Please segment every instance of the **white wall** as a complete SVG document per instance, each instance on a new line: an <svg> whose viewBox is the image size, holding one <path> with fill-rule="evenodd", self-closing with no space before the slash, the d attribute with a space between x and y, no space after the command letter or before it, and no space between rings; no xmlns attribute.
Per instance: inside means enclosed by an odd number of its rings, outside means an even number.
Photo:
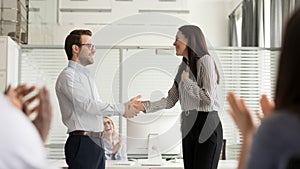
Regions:
<svg viewBox="0 0 300 169"><path fill-rule="evenodd" d="M18 83L18 79L19 67L18 68L19 62L19 45L9 37L7 36L0 36L0 52L1 50L0 57L1 60L0 65L0 91L3 92L6 88L7 90L8 85L11 85L15 87Z"/></svg>
<svg viewBox="0 0 300 169"><path fill-rule="evenodd" d="M210 42L212 46L227 46L228 44L228 17L229 13L235 8L233 7L231 1L221 0L203 1L205 0L193 0L189 5L191 12L189 19L190 22L197 25L201 27L204 33Z"/></svg>
<svg viewBox="0 0 300 169"><path fill-rule="evenodd" d="M126 18L130 18L137 14L142 14L138 11L142 9L167 10L188 11L190 12L176 13L172 12L166 14L171 16L180 19L189 23L197 25L202 28L212 46L227 46L228 36L228 15L234 8L238 4L239 0L178 0L174 2L161 2L157 0L120 1L110 0L103 1L103 5L99 4L100 1L91 0L85 1L70 1L67 3L65 2L69 0L56 0L58 1L48 0L42 1L32 0L30 3L30 8L40 9L36 11L31 10L30 14L29 39L29 44L33 44L62 45L67 34L74 28L86 28L91 29L94 33L111 24L121 19L126 23ZM158 22L161 27L157 26L152 29L159 31L167 27L170 33L166 33L168 37L163 36L157 37L158 36L149 37L137 36L128 38L119 44L126 45L161 45L165 46L172 45L177 28L182 25L176 24L171 24L159 17L153 19L153 22ZM111 9L111 13L105 13L71 12L59 12L63 8L74 8L97 9ZM116 31L124 32L138 28L138 26L130 23L127 28L115 26ZM143 23L143 21L147 22L147 20L141 20L139 24ZM111 31L109 34L114 35ZM143 26L147 28L149 25Z"/></svg>

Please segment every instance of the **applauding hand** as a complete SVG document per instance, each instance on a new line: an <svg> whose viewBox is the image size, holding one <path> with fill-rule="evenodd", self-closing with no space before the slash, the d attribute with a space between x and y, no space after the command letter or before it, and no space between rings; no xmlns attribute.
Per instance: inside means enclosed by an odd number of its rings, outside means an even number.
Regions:
<svg viewBox="0 0 300 169"><path fill-rule="evenodd" d="M252 117L250 112L243 99L237 97L234 92L229 92L227 96L227 100L230 106L229 112L237 126L240 130L243 136L246 137L249 133L251 136L254 132L256 128Z"/></svg>
<svg viewBox="0 0 300 169"><path fill-rule="evenodd" d="M36 118L32 121L34 125L37 129L40 135L44 143L49 133L52 117L52 110L51 106L49 93L47 89L44 87L38 91L38 93L26 99L27 96L33 92L36 88L35 86L30 87L28 88L26 84L24 84L14 88L10 86L9 86L7 90L5 91L5 95L8 97L12 104L22 111L28 116L35 112L37 112L37 114ZM34 102L38 102L38 104L32 108L29 106Z"/></svg>
<svg viewBox="0 0 300 169"><path fill-rule="evenodd" d="M263 120L263 118L264 118L271 114L275 107L275 105L274 101L268 99L267 95L263 94L264 95L261 95L260 101L261 111L262 109L262 114L258 111L256 111L256 116L260 119L258 120Z"/></svg>

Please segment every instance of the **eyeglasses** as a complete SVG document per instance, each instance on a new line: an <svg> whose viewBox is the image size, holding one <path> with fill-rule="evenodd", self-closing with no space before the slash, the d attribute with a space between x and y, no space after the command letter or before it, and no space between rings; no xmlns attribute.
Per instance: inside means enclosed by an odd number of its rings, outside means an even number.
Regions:
<svg viewBox="0 0 300 169"><path fill-rule="evenodd" d="M80 46L86 45L87 46L89 50L94 49L95 49L95 45L93 44L77 44Z"/></svg>

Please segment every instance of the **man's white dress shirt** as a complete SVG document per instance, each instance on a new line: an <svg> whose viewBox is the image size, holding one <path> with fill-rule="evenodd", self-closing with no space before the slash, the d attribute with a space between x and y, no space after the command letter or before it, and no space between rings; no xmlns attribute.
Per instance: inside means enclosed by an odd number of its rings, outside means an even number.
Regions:
<svg viewBox="0 0 300 169"><path fill-rule="evenodd" d="M105 103L99 98L95 83L89 72L86 67L84 67L76 62L70 60L68 66L60 74L57 80L56 85L56 92L58 99L62 116L62 120L68 129L68 133L77 130L91 131L96 132L103 131L103 119L102 119L104 115L124 115L124 104L113 104Z"/></svg>

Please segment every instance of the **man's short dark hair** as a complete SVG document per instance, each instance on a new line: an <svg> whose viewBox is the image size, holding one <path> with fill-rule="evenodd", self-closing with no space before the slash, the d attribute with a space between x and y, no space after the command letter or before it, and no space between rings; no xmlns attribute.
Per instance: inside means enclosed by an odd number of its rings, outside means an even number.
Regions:
<svg viewBox="0 0 300 169"><path fill-rule="evenodd" d="M92 36L92 32L90 30L78 29L77 30L73 30L66 38L65 40L65 44L64 48L68 58L68 60L71 60L73 56L72 50L72 46L73 44L80 45L81 43L81 35L85 35Z"/></svg>

